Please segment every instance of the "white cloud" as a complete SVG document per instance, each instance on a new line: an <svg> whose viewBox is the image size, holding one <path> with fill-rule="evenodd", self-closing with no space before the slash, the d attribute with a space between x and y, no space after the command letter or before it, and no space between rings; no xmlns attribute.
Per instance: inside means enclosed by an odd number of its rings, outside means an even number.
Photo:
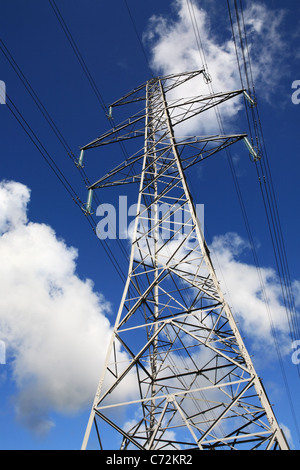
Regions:
<svg viewBox="0 0 300 470"><path fill-rule="evenodd" d="M194 1L176 0L172 2L175 17L156 15L152 16L149 21L148 29L144 36L152 55L151 66L156 73L164 75L195 70L202 68L206 61L208 71L212 78L213 92L229 91L241 88L240 76L237 64L235 48L231 35L229 16L227 30L212 29L210 11L200 7L200 2ZM284 10L272 10L263 3L249 2L244 12L244 19L248 40L248 48L251 58L252 70L255 86L259 88L260 94L266 98L270 97L285 69L283 65L287 52L284 52L285 45L280 28L284 15ZM196 130L203 133L219 132L219 127L214 110L206 112L204 117L200 116L183 127L193 134ZM197 78L186 84L174 93L174 98L178 98L176 92L180 91L180 96L196 96L202 94L209 94L210 90L202 79ZM222 104L220 110L224 120L235 118L241 107L241 100L235 99ZM199 33L205 57L205 62L199 50L197 41L192 22L191 11L193 12L197 29ZM225 13L228 15L226 7Z"/></svg>
<svg viewBox="0 0 300 470"><path fill-rule="evenodd" d="M226 294L227 302L231 305L233 312L243 331L247 333L247 340L251 342L252 352L264 352L263 358L274 358L275 348L274 332L282 354L290 354L290 341L287 314L283 302L280 281L276 273L272 268L264 267L258 268L254 265L241 261L242 256L250 249L247 243L234 233L229 233L223 236L215 237L210 247L213 261L223 290Z"/></svg>
<svg viewBox="0 0 300 470"><path fill-rule="evenodd" d="M111 308L103 295L94 291L92 280L81 280L76 273L76 265L77 251L58 238L52 228L47 225L27 221L26 208L30 198L30 191L26 186L15 182L1 182L0 187L0 281L1 285L0 308L0 330L1 340L5 341L8 360L18 392L14 400L17 418L24 424L39 432L49 430L54 424L48 414L52 410L60 412L75 412L91 404L96 388L112 330L106 315Z"/></svg>
<svg viewBox="0 0 300 470"><path fill-rule="evenodd" d="M297 281L297 280L293 282L293 287L292 285L294 295L295 305L298 307L300 307L300 281Z"/></svg>
<svg viewBox="0 0 300 470"><path fill-rule="evenodd" d="M30 190L25 186L19 183L15 182L8 182L1 182L0 187L1 192L0 205L0 234L1 234L8 230L16 227L20 224L26 223L27 221L26 207L30 198Z"/></svg>
<svg viewBox="0 0 300 470"><path fill-rule="evenodd" d="M111 308L102 295L94 291L92 280L81 280L76 273L77 251L58 238L52 228L46 225L28 221L26 211L31 191L25 186L15 182L1 182L0 187L0 205L2 212L0 223L0 281L2 289L0 300L0 339L6 342L9 364L18 392L14 400L16 415L19 421L39 433L48 432L55 424L51 418L51 411L73 413L90 405L95 392L111 335L112 329L106 314ZM222 287L230 294L228 300L240 322L257 349L268 348L273 352L271 327L255 267L239 260L247 246L236 233L213 239L211 254L217 270L220 264L226 284ZM269 301L274 325L280 336L281 345L285 345L288 329L284 310L282 306L279 284L274 272L264 267L261 271ZM128 374L127 381L117 388L117 400L123 401L137 391L133 374ZM128 362L127 356L122 352L124 368ZM5 380L2 376L1 386L5 387Z"/></svg>
<svg viewBox="0 0 300 470"><path fill-rule="evenodd" d="M201 69L203 65L198 49L186 1L177 0L173 4L178 17L174 20L160 16L153 16L150 20L147 34L145 36L152 53L152 67L157 73L165 75ZM236 61L233 44L229 41L219 44L210 30L208 13L194 5L194 10L197 23L206 52L206 57L209 67L209 72L213 79L214 91L216 92L232 90L239 87L238 82L238 71L235 66ZM219 130L214 110L205 112L205 120L201 116L188 122L184 127L192 133L197 130L206 133L215 132ZM178 88L172 94L172 98L187 97L209 94L209 89L201 76ZM241 104L236 100L231 100L222 108L226 116L235 115Z"/></svg>
<svg viewBox="0 0 300 470"><path fill-rule="evenodd" d="M282 25L285 15L285 10L281 9L270 9L267 4L254 2L248 2L247 7L244 12L244 20L247 33L249 51L251 58L252 72L255 84L259 89L259 95L269 100L271 96L275 93L280 80L287 71L289 51L285 41L282 29Z"/></svg>
<svg viewBox="0 0 300 470"><path fill-rule="evenodd" d="M262 266L257 266L248 259L252 256L250 244L235 233L226 233L225 235L215 236L209 248L212 262L226 300L232 309L235 318L239 323L241 333L246 335L248 344L251 349L250 353L258 353L265 362L262 366L267 365L267 360L274 360L277 346L283 356L291 353L291 341L289 323L284 303L281 283L277 273L273 268ZM170 264L175 274L178 265L180 271L194 273L196 271L205 278L210 274L206 266L202 265L200 269L197 263L201 258L201 250L196 240L193 241L189 239L179 248L182 239L175 239L165 243L165 240L159 240L159 252L158 261L162 266L171 260ZM147 240L140 240L139 247L143 251L144 261L151 264L150 258L154 256L154 247L152 238ZM294 279L293 284L296 305L300 306L300 282Z"/></svg>
<svg viewBox="0 0 300 470"><path fill-rule="evenodd" d="M292 450L295 450L294 442L293 441L292 434L290 430L285 424L281 423L280 424L280 428L283 430L285 437L287 440L290 446L291 451Z"/></svg>

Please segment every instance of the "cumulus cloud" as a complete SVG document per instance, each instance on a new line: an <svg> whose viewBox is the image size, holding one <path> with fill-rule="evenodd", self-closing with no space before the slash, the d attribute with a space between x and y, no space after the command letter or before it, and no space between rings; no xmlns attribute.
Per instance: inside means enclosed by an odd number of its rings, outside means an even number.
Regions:
<svg viewBox="0 0 300 470"><path fill-rule="evenodd" d="M228 29L213 28L209 11L200 7L199 1L174 0L172 4L175 16L154 15L150 18L147 31L143 37L151 52L151 66L156 73L164 75L195 70L205 67L212 78L212 88L214 92L219 92L240 89L241 85L235 50L228 19ZM247 44L251 59L252 68L251 72L255 83L259 88L261 95L268 97L273 93L284 70L283 61L286 56L285 45L280 28L284 15L284 10L272 10L263 3L249 2L244 11L244 22L248 39ZM220 130L214 110L205 113L205 118L199 117L188 123L188 130L193 133L197 130L203 132L215 132ZM201 94L209 94L211 90L203 80L198 78L186 84L184 88L180 87L180 96L197 96ZM235 117L242 106L241 100L234 99L222 104L220 110L223 118L229 120ZM172 97L177 98L177 89L173 93ZM238 26L234 25L235 31Z"/></svg>
<svg viewBox="0 0 300 470"><path fill-rule="evenodd" d="M52 228L47 225L28 221L26 212L30 197L30 190L25 186L16 182L1 182L0 187L0 280L1 286L0 309L0 339L5 342L7 358L18 393L14 399L16 414L18 420L35 431L44 433L54 425L48 413L53 410L60 412L75 412L90 404L93 398L111 334L111 326L106 316L110 310L110 306L101 293L95 292L92 281L88 279L81 280L76 272L77 251L58 238Z"/></svg>
<svg viewBox="0 0 300 470"><path fill-rule="evenodd" d="M17 420L39 434L47 433L55 424L51 417L51 412L74 413L90 405L94 395L112 331L107 315L111 307L102 294L95 292L93 282L88 279L80 279L76 271L77 250L68 246L48 225L30 222L27 217L27 206L30 200L30 190L18 182L0 182L0 205L1 209L0 230L0 281L2 289L0 300L0 338L7 345L7 359L17 391L14 401ZM272 331L255 266L241 261L241 256L248 247L236 233L214 238L210 249L217 269L222 266L222 278L226 280L225 291L229 293L228 301L256 348L272 346ZM272 269L264 267L261 271L272 313L272 321L284 346L288 333L288 327L282 303L278 279ZM137 389L134 377L128 374L127 381L116 391L121 401L133 396ZM128 358L124 352L117 351L119 357L126 366ZM5 378L2 376L1 387L5 386Z"/></svg>
<svg viewBox="0 0 300 470"><path fill-rule="evenodd" d="M264 358L274 358L275 348L275 340L280 347L282 354L290 354L290 345L289 326L287 316L283 301L280 280L274 269L267 267L260 267L258 272L258 267L241 260L246 253L251 251L249 245L237 233L229 233L214 238L210 247L211 255L217 271L223 291L226 295L227 301L232 307L235 317L239 321L242 331L247 332L247 340L251 342L251 350L262 353Z"/></svg>
<svg viewBox="0 0 300 470"><path fill-rule="evenodd" d="M190 17L190 9L187 2L182 0L176 0L172 3L176 14L175 20L162 16L152 16L149 22L148 31L144 37L148 42L151 49L152 57L152 66L157 72L165 74L177 73L200 69L205 65L202 62ZM234 46L230 41L226 40L219 44L216 36L212 33L209 22L209 15L204 9L199 8L194 1L193 9L197 26L200 32L202 45L204 45L207 62L216 87L216 91L224 91L227 86L238 83L238 72L235 66L236 62L235 55ZM202 90L207 93L208 89L203 83Z"/></svg>
<svg viewBox="0 0 300 470"><path fill-rule="evenodd" d="M226 300L232 309L235 318L239 323L241 333L246 335L248 344L252 353L259 353L260 357L266 359L265 366L270 358L274 360L277 346L283 355L291 353L291 344L290 327L283 297L281 281L275 269L265 266L257 266L248 259L252 259L251 245L236 233L229 233L214 237L209 247L211 259ZM192 235L182 244L182 238L167 241L162 239L158 241L159 251L158 262L163 267L168 261L173 273L182 272L201 275L205 279L210 275L206 265L198 265L201 255L201 250L197 241ZM154 247L152 238L138 242L143 255L143 261L150 264L154 258ZM299 280L293 280L296 307L300 306L300 284ZM144 228L146 234L148 229Z"/></svg>
<svg viewBox="0 0 300 470"><path fill-rule="evenodd" d="M0 234L2 234L6 231L16 228L18 225L23 224L27 222L27 217L26 210L30 197L30 190L25 186L19 183L15 182L2 182L1 185L0 214Z"/></svg>
<svg viewBox="0 0 300 470"><path fill-rule="evenodd" d="M287 69L287 59L289 54L282 30L282 24L286 14L284 9L271 9L264 3L252 2L248 2L247 7L244 12L244 21L247 32L249 52L252 59L252 72L255 81L260 88L261 93L266 99L274 93L279 82Z"/></svg>

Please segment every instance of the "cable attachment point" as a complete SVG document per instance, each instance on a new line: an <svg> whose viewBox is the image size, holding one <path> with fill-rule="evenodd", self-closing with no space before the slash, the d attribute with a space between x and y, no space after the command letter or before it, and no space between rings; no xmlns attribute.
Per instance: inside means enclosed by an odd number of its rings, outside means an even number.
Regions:
<svg viewBox="0 0 300 470"><path fill-rule="evenodd" d="M255 162L261 160L261 156L253 147L249 141L245 136L244 139L245 144L249 151L251 160Z"/></svg>
<svg viewBox="0 0 300 470"><path fill-rule="evenodd" d="M109 106L109 111L108 109L107 117L108 119L112 119L113 118L112 111L112 106Z"/></svg>
<svg viewBox="0 0 300 470"><path fill-rule="evenodd" d="M84 150L81 149L80 155L78 160L76 161L75 162L77 167L80 168L84 168L83 161L84 154Z"/></svg>
<svg viewBox="0 0 300 470"><path fill-rule="evenodd" d="M251 98L249 94L244 90L243 92L245 99L249 102L251 107L255 107L257 105L256 101L252 98Z"/></svg>
<svg viewBox="0 0 300 470"><path fill-rule="evenodd" d="M208 84L212 82L212 79L209 73L204 70L203 71L203 78L205 83Z"/></svg>
<svg viewBox="0 0 300 470"><path fill-rule="evenodd" d="M86 216L88 216L92 214L92 203L93 193L93 189L89 189L88 192L87 203L84 205L83 205L82 209Z"/></svg>

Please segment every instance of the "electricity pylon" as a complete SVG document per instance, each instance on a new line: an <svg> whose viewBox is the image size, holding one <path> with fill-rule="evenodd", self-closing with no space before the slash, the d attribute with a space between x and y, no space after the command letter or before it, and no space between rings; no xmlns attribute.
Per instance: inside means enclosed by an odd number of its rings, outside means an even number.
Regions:
<svg viewBox="0 0 300 470"><path fill-rule="evenodd" d="M86 213L90 213L92 193L95 189L133 183L139 183L138 201L132 240L128 275L104 365L81 449L86 449L93 430L100 449L144 450L197 449L288 449L288 445L276 419L261 381L256 372L229 307L224 297L212 263L186 179L187 169L232 144L244 138L253 158L259 158L244 134L238 135L214 135L202 137L178 137L173 130L185 121L243 93L243 90L186 98L178 98L178 88L190 80L196 80L205 71L200 70L190 73L177 74L151 79L112 104L108 115L112 119L112 110L121 105L134 105L138 112L81 149L78 166L82 166L84 152L89 149L139 137L143 138L142 148L88 188L89 192Z"/></svg>

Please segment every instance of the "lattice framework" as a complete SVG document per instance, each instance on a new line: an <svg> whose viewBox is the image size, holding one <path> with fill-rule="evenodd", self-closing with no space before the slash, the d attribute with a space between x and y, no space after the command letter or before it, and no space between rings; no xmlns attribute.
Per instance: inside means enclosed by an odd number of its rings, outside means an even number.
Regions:
<svg viewBox="0 0 300 470"><path fill-rule="evenodd" d="M161 450L168 449L288 449L287 443L242 339L232 313L220 288L186 180L186 171L194 165L227 147L245 138L246 134L175 137L176 127L191 118L242 94L243 90L190 98L174 97L174 90L190 80L200 78L203 69L191 73L177 74L152 79L113 103L110 112L119 106L140 105L141 109L129 118L83 147L78 165L82 165L84 151L135 138L143 138L143 147L89 187L89 194L96 189L134 183L139 185L137 209L133 234L128 275L102 374L95 397L82 448L86 449L94 427L100 448ZM108 429L110 438L114 441L107 442Z"/></svg>

